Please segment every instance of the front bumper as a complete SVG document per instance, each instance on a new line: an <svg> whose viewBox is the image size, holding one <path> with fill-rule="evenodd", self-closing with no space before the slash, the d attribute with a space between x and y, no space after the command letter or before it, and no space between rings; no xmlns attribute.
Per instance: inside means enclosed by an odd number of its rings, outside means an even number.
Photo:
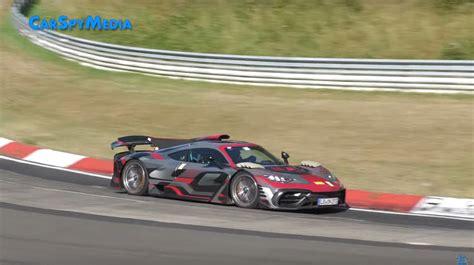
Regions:
<svg viewBox="0 0 474 265"><path fill-rule="evenodd" d="M274 194L270 200L267 198L262 198L264 202L263 204L268 206L269 208L287 210L313 209L318 208L345 207L346 190L345 189L333 192L313 192L306 190L297 190L293 189L291 190L279 190ZM338 204L334 205L318 205L318 198L338 198Z"/></svg>

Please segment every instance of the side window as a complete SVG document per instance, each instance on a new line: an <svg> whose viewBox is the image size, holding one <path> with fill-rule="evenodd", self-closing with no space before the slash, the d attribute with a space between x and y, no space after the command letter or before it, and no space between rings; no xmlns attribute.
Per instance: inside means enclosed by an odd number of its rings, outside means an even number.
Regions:
<svg viewBox="0 0 474 265"><path fill-rule="evenodd" d="M188 150L181 150L183 151L179 151L169 154L168 156L174 160L182 161L186 161L186 158Z"/></svg>
<svg viewBox="0 0 474 265"><path fill-rule="evenodd" d="M209 157L213 157L215 160L220 162L224 164L228 164L228 162L222 154L218 151L214 149L206 148L198 148L196 149L192 149L189 151L188 160L190 162L195 163L208 164L209 162Z"/></svg>

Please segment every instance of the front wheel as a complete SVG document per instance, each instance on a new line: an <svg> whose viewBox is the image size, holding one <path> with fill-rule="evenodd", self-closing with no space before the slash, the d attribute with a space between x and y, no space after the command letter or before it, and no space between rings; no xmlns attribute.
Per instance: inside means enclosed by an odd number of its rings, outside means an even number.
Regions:
<svg viewBox="0 0 474 265"><path fill-rule="evenodd" d="M234 202L238 207L247 208L257 208L259 201L259 193L257 184L254 178L248 173L243 172L237 174L232 180L230 190L232 198Z"/></svg>
<svg viewBox="0 0 474 265"><path fill-rule="evenodd" d="M122 177L123 188L124 187L128 194L142 196L148 194L148 176L146 170L140 161L136 160L130 160L125 166L123 170Z"/></svg>

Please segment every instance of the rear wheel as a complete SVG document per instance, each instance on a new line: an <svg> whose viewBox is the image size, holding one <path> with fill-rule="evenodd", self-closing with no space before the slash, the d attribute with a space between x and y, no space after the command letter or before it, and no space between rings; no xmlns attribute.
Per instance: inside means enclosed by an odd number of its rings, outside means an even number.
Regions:
<svg viewBox="0 0 474 265"><path fill-rule="evenodd" d="M232 180L230 189L232 198L234 202L238 207L247 208L257 208L259 201L259 193L257 184L254 178L248 173L243 172L237 174Z"/></svg>
<svg viewBox="0 0 474 265"><path fill-rule="evenodd" d="M124 187L128 194L142 196L148 194L148 175L144 167L140 161L136 160L130 160L125 166L123 170L122 177L122 183Z"/></svg>

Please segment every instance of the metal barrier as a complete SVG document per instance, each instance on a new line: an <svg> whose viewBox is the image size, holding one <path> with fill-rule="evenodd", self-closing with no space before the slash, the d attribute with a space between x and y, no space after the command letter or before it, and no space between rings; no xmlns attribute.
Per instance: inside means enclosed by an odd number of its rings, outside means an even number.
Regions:
<svg viewBox="0 0 474 265"><path fill-rule="evenodd" d="M134 72L176 78L215 82L275 86L288 86L293 87L361 90L385 90L448 93L472 93L474 89L474 60L390 60L368 59L339 59L317 58L280 57L230 55L182 52L121 46L78 38L52 31L35 31L28 26L28 19L21 13L31 4L31 0L16 0L12 7L12 18L20 33L27 37L34 43L84 65L101 69Z"/></svg>

